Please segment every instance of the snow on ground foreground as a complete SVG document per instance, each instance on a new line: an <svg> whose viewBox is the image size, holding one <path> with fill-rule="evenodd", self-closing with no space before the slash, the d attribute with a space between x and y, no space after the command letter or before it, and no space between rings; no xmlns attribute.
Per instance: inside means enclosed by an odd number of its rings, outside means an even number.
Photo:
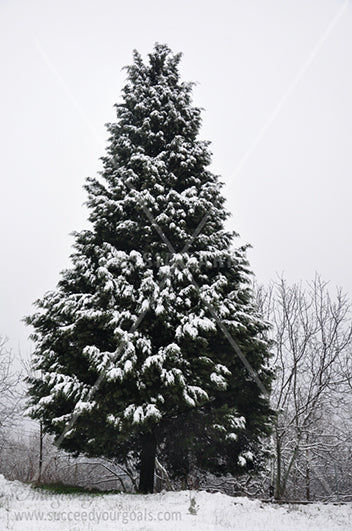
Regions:
<svg viewBox="0 0 352 531"><path fill-rule="evenodd" d="M245 498L234 498L220 493L212 494L202 491L164 492L150 495L116 494L98 496L88 495L71 495L49 494L20 483L7 481L0 474L0 529L25 530L64 530L77 531L114 529L115 530L142 531L195 530L207 531L233 529L237 531L314 530L352 530L352 505L317 504L305 506L279 506Z"/></svg>

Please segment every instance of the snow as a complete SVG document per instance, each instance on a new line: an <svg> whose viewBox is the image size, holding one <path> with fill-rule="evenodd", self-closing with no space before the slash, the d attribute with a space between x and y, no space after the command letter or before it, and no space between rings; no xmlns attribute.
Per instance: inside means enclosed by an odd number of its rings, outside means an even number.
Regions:
<svg viewBox="0 0 352 531"><path fill-rule="evenodd" d="M184 388L183 392L183 396L185 401L189 406L194 407L196 406L196 403L194 399L193 401L193 397L192 399Z"/></svg>
<svg viewBox="0 0 352 531"><path fill-rule="evenodd" d="M192 326L193 325L189 323L185 323L185 324L183 327L183 332L187 334L194 339L195 338L197 337L198 333L198 331L196 327Z"/></svg>
<svg viewBox="0 0 352 531"><path fill-rule="evenodd" d="M164 492L147 495L116 494L96 496L85 494L75 495L49 494L16 481L10 482L0 475L0 529L49 531L64 530L84 531L125 529L131 531L147 531L190 530L213 531L231 529L251 531L327 530L331 531L352 529L352 504L339 505L317 503L309 505L289 505L281 506L241 497L232 497L219 493L209 493L202 491L190 491Z"/></svg>
<svg viewBox="0 0 352 531"><path fill-rule="evenodd" d="M217 387L221 389L225 389L227 387L227 383L225 379L220 375L215 373L211 373L210 378L211 381L216 384Z"/></svg>
<svg viewBox="0 0 352 531"><path fill-rule="evenodd" d="M96 403L97 402L89 402L81 400L79 400L75 406L74 410L75 414L79 414L85 411L89 411L93 409L95 407Z"/></svg>
<svg viewBox="0 0 352 531"><path fill-rule="evenodd" d="M243 456L239 456L238 459L238 464L243 467L244 466L246 465L246 460Z"/></svg>
<svg viewBox="0 0 352 531"><path fill-rule="evenodd" d="M122 381L123 377L123 372L121 368L119 368L113 367L113 368L107 371L106 376L107 381L115 381L119 380Z"/></svg>
<svg viewBox="0 0 352 531"><path fill-rule="evenodd" d="M133 365L130 359L128 359L127 361L126 359L124 366L124 370L126 373L131 371L133 367Z"/></svg>
<svg viewBox="0 0 352 531"><path fill-rule="evenodd" d="M161 418L161 414L157 407L153 404L147 404L146 409L145 417L147 418L149 417L153 417L157 419Z"/></svg>
<svg viewBox="0 0 352 531"><path fill-rule="evenodd" d="M130 418L131 416L133 424L138 424L142 423L149 418L153 418L160 419L161 414L158 408L152 403L151 403L141 405L136 407L133 403L127 407L124 412L124 418ZM108 420L113 423L115 422L113 416L109 415ZM151 400L155 403L155 398Z"/></svg>
<svg viewBox="0 0 352 531"><path fill-rule="evenodd" d="M143 421L144 417L143 408L140 406L138 406L135 410L133 414L133 422L138 424L139 423Z"/></svg>

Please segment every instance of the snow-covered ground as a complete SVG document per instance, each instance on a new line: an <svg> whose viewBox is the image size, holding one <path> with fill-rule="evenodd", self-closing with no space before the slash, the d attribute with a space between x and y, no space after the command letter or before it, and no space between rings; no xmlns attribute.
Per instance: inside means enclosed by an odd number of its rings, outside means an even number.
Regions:
<svg viewBox="0 0 352 531"><path fill-rule="evenodd" d="M127 494L95 496L85 495L68 495L48 494L17 482L9 482L0 475L0 529L27 530L68 530L72 531L89 530L121 529L146 531L191 530L198 529L202 531L233 529L237 531L246 530L270 531L281 530L318 530L323 531L352 529L352 505L316 504L312 505L278 506L244 498L234 498L220 493L212 494L200 491L165 492L151 495L132 495Z"/></svg>

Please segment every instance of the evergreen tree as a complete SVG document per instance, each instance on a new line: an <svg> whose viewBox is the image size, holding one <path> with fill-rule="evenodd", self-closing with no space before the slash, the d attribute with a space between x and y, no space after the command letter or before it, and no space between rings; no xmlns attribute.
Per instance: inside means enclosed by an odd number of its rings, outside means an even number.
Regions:
<svg viewBox="0 0 352 531"><path fill-rule="evenodd" d="M210 157L208 143L197 139L201 121L200 110L191 104L192 83L181 82L178 70L181 54L173 55L167 46L157 44L147 63L134 51L134 64L127 67L128 77L121 103L116 105L117 121L107 125L110 137L99 178L88 178L86 186L92 229L76 233L71 267L63 272L56 289L36 302L39 311L25 320L34 327L33 377L28 378L32 417L41 420L45 431L54 434L63 448L74 453L115 458L121 462L129 456L138 458L141 492L152 492L156 454L160 457L177 476L187 473L191 463L207 471L235 473L251 456L250 451L269 430L270 411L267 399L223 334L224 325L268 390L272 376L267 368L268 346L261 338L265 326L251 303L250 274L244 248L231 249L234 235L223 228L227 216L218 178L209 171Z"/></svg>

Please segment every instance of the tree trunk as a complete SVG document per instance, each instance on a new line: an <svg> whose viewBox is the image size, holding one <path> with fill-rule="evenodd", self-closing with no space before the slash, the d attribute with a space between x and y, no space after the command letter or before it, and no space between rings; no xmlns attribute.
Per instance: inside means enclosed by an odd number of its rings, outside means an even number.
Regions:
<svg viewBox="0 0 352 531"><path fill-rule="evenodd" d="M43 460L43 431L42 424L40 421L40 429L39 448L39 466L37 483L41 483L42 468Z"/></svg>
<svg viewBox="0 0 352 531"><path fill-rule="evenodd" d="M142 440L142 446L140 462L140 469L139 492L144 494L153 493L154 487L155 457L156 459L156 441L155 436L153 432L148 432L143 435Z"/></svg>
<svg viewBox="0 0 352 531"><path fill-rule="evenodd" d="M306 472L306 500L309 501L310 501L310 471L309 466L307 463Z"/></svg>
<svg viewBox="0 0 352 531"><path fill-rule="evenodd" d="M306 443L307 447L306 452L306 476L305 481L306 479L306 497L307 501L310 501L310 459L308 447L309 437L309 436L307 432L306 439Z"/></svg>
<svg viewBox="0 0 352 531"><path fill-rule="evenodd" d="M276 477L275 492L274 496L276 500L280 500L281 498L281 449L280 440L278 435L276 432Z"/></svg>

